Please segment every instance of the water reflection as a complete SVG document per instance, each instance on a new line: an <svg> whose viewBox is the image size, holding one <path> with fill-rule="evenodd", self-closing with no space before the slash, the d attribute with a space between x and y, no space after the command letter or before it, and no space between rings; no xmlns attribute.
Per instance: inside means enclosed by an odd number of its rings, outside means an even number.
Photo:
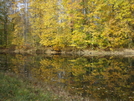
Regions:
<svg viewBox="0 0 134 101"><path fill-rule="evenodd" d="M91 57L87 58L81 57L70 57L54 56L48 57L39 55L35 56L22 55L18 54L14 55L5 54L1 54L0 57L0 70L3 71L8 71L31 78L36 78L40 81L43 81L48 83L49 84L60 86L73 95L73 94L77 94L86 97L90 97L96 100L97 101L128 101L133 101L134 99L134 58L132 57L124 58L126 57L113 57L115 56L107 57Z"/></svg>

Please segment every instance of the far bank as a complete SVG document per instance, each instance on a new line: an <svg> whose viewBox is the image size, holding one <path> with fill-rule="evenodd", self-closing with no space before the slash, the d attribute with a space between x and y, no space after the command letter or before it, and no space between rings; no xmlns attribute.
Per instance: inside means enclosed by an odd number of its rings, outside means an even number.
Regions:
<svg viewBox="0 0 134 101"><path fill-rule="evenodd" d="M80 49L73 47L68 47L59 49L55 49L51 47L43 47L39 48L29 47L15 48L17 47L10 47L8 48L0 47L0 53L6 53L21 54L40 54L55 55L75 55L88 57L89 56L95 56L104 55L102 56L109 55L117 55L130 56L134 56L134 49L120 49L110 50L94 49Z"/></svg>

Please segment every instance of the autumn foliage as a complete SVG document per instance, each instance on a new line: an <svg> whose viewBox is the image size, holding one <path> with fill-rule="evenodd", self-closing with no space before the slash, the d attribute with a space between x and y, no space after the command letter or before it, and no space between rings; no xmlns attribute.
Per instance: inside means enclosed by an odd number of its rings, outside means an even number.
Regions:
<svg viewBox="0 0 134 101"><path fill-rule="evenodd" d="M81 48L104 49L109 49L111 50L117 48L132 48L134 44L134 1L132 0L28 0L24 0L25 2L18 1L14 2L13 1L15 0L11 0L12 4L11 8L17 11L9 15L9 17L12 21L14 29L12 33L12 44L19 45L31 44L36 47L41 45L46 46L59 47L64 48L68 46L72 46L74 47ZM14 8L20 3L25 4L25 6L21 7L20 11L18 11L18 8Z"/></svg>

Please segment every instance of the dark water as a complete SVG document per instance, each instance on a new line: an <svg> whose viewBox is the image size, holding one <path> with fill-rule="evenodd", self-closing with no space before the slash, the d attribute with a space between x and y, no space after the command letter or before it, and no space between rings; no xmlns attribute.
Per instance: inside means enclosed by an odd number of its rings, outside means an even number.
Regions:
<svg viewBox="0 0 134 101"><path fill-rule="evenodd" d="M117 57L113 56L97 57L88 57L90 58L79 57L67 56L69 57L59 56L50 56L50 57L43 55L38 55L34 56L17 54L16 55L4 54L0 54L0 71L7 72L12 72L16 74L17 75L22 75L28 78L35 78L39 81L46 82L49 84L52 84L60 87L71 94L71 95L75 95L77 94L80 96L88 98L88 97L93 99L96 101L134 101L134 57L121 57L117 56Z"/></svg>

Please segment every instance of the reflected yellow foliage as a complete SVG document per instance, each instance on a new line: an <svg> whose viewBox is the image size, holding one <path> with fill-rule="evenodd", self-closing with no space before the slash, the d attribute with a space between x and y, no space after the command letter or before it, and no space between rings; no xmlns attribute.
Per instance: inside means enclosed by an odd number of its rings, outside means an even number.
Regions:
<svg viewBox="0 0 134 101"><path fill-rule="evenodd" d="M35 78L42 82L46 82L49 84L59 86L61 85L64 86L64 89L72 94L76 94L88 97L90 96L94 98L99 100L110 99L117 101L120 99L127 100L129 100L128 101L134 97L133 95L134 83L133 75L134 71L133 64L134 59L132 58L128 58L120 57L120 58L112 56L110 57L97 57L85 58L81 57L77 58L73 57L67 58L60 56L45 57L37 56L26 56L19 54L16 55L10 59L10 63L11 63L9 67L14 73L18 74L32 78Z"/></svg>

